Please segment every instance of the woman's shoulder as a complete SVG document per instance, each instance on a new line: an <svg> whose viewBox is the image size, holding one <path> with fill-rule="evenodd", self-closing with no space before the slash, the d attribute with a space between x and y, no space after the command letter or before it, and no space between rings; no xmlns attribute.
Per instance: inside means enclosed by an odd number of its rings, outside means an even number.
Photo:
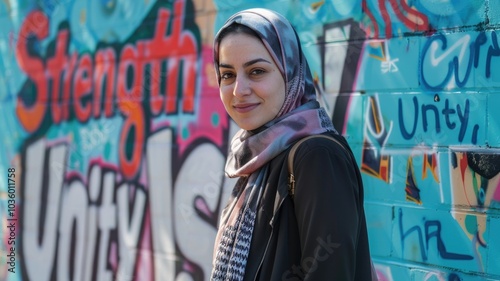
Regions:
<svg viewBox="0 0 500 281"><path fill-rule="evenodd" d="M324 154L328 157L331 153L338 154L348 156L350 149L348 143L342 135L331 133L325 133L323 134L313 135L302 141L296 149L295 153L299 156L299 155L312 154Z"/></svg>

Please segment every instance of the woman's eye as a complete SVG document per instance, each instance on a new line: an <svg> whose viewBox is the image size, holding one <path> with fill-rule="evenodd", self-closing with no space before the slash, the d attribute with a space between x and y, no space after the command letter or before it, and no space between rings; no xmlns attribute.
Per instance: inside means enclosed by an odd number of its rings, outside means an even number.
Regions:
<svg viewBox="0 0 500 281"><path fill-rule="evenodd" d="M255 69L251 71L251 75L259 75L264 73L265 71L262 69Z"/></svg>
<svg viewBox="0 0 500 281"><path fill-rule="evenodd" d="M229 79L233 77L233 75L234 74L230 73L225 72L227 73L222 73L221 75L221 79L224 80L225 80Z"/></svg>

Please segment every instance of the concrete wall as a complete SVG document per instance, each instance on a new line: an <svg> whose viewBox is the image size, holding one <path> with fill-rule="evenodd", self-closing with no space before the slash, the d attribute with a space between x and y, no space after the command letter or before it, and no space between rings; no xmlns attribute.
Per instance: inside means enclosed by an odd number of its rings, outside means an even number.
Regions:
<svg viewBox="0 0 500 281"><path fill-rule="evenodd" d="M281 1L204 0L184 1L48 0L30 1L7 0L0 3L0 180L2 230L0 280L208 280L218 215L234 182L224 177L223 168L228 142L236 129L220 103L212 65L212 37L228 16L245 7L267 7L283 13L298 30L322 100L337 128L349 139L363 173L367 215L372 254L380 280L500 280L500 49L499 45L500 7L498 0L442 1L423 0Z"/></svg>

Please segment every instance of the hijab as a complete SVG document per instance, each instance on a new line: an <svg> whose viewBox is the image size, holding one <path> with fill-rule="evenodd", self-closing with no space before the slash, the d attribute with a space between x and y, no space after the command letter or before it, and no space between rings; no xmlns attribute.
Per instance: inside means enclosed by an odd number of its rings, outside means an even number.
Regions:
<svg viewBox="0 0 500 281"><path fill-rule="evenodd" d="M276 156L290 147L293 143L306 136L332 131L336 132L329 117L324 109L320 107L316 99L316 94L311 73L305 57L302 51L299 39L294 29L288 20L281 15L273 11L260 8L255 8L239 12L230 17L215 36L214 51L214 61L217 79L220 86L221 76L219 70L219 38L230 25L239 24L248 27L256 33L280 70L285 82L285 100L275 119L255 130L249 131L242 129L236 133L231 142L225 169L226 174L230 177L240 177L234 189L227 207L223 210L216 241L215 257L211 280L243 280L258 205L268 177L268 163Z"/></svg>

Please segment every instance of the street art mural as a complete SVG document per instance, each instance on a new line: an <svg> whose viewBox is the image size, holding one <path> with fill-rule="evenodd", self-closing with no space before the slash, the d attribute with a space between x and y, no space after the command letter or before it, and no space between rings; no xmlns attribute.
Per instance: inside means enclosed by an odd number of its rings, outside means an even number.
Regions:
<svg viewBox="0 0 500 281"><path fill-rule="evenodd" d="M500 7L492 1L371 0L289 1L162 0L130 1L12 1L0 3L0 211L2 222L0 256L0 280L208 280L218 216L235 181L225 177L223 170L228 143L237 129L220 103L212 62L212 37L228 16L243 8L262 7L274 9L286 16L296 27L311 67L318 96L336 126L353 146L365 184L365 202L373 260L380 280L500 280L500 110L500 49L499 45Z"/></svg>

